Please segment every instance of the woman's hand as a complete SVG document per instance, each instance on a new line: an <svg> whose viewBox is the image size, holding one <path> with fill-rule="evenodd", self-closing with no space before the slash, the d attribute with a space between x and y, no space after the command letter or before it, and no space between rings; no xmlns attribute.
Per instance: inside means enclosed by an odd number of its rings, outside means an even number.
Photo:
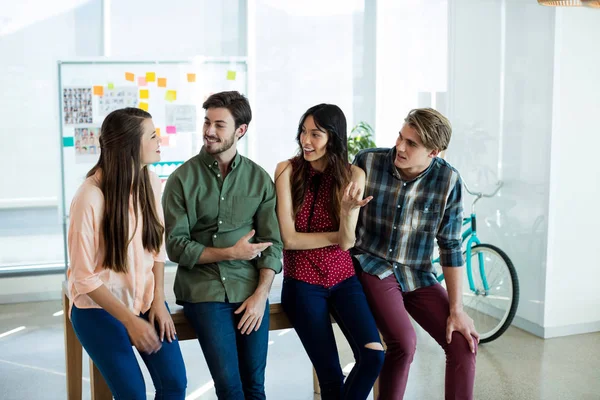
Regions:
<svg viewBox="0 0 600 400"><path fill-rule="evenodd" d="M354 182L350 182L346 188L344 194L342 198L341 205L342 213L346 214L350 214L354 210L360 208L364 206L374 198L372 196L362 199L363 191L359 185Z"/></svg>
<svg viewBox="0 0 600 400"><path fill-rule="evenodd" d="M159 337L161 342L166 338L169 343L176 339L176 333L174 324L172 318L168 309L164 301L160 300L155 300L152 304L149 314L149 321L152 326L158 325Z"/></svg>
<svg viewBox="0 0 600 400"><path fill-rule="evenodd" d="M149 354L155 353L159 351L162 345L159 340L153 325L152 325L145 320L133 314L131 318L125 325L128 334L133 345L141 352Z"/></svg>

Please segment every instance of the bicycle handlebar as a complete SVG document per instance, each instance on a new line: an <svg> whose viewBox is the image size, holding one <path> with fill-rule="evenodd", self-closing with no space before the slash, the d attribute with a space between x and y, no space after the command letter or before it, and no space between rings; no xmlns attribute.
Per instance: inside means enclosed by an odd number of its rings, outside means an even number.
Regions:
<svg viewBox="0 0 600 400"><path fill-rule="evenodd" d="M474 192L470 190L466 182L463 181L463 184L467 192L472 195L476 196L476 197L472 203L471 210L471 212L474 216L475 212L475 206L476 204L480 199L484 197L488 198L492 197L496 195L503 185L503 181L499 181L497 182L495 190L491 193L490 194L486 194L482 192Z"/></svg>
<svg viewBox="0 0 600 400"><path fill-rule="evenodd" d="M466 182L464 181L463 180L463 184L465 188L468 193L475 196L479 198L483 197L487 197L488 198L493 197L496 195L503 185L503 181L498 181L496 185L497 185L495 189L492 193L488 194L486 194L482 192L474 192L470 190Z"/></svg>

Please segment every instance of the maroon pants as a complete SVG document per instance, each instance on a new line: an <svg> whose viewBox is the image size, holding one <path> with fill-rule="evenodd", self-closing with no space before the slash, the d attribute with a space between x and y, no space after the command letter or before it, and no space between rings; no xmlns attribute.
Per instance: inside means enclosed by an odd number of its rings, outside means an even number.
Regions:
<svg viewBox="0 0 600 400"><path fill-rule="evenodd" d="M377 277L363 272L360 279L377 324L387 347L384 364L379 377L380 400L394 400L403 399L408 379L409 371L416 347L416 335L408 314L424 329L432 336L443 349L446 355L445 399L473 399L473 390L475 373L476 355L470 352L468 343L461 333L453 331L451 344L446 343L446 325L449 314L449 303L447 291L438 284L403 294L394 274L382 280Z"/></svg>

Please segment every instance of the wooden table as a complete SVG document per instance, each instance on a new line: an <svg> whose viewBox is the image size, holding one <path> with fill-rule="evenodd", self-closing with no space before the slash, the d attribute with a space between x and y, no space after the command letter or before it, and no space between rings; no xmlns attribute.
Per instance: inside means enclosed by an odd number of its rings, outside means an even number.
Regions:
<svg viewBox="0 0 600 400"><path fill-rule="evenodd" d="M65 349L67 396L67 400L82 400L82 346L75 334L69 316L69 301L67 283L63 281L62 290L63 313L65 333ZM274 286L269 299L270 307L269 331L293 328L282 308L279 295L281 289ZM175 304L174 299L168 298L172 318L175 326L179 341L197 339L196 333L184 315L183 308ZM90 359L89 361L91 400L112 400L111 392L101 373ZM316 394L320 394L319 382L313 367L313 389ZM374 386L374 399L378 399L378 381Z"/></svg>
<svg viewBox="0 0 600 400"><path fill-rule="evenodd" d="M66 281L62 284L65 337L66 379L67 387L67 399L72 400L81 400L82 396L82 347L73 329L69 316L69 299ZM170 301L171 314L178 336L179 341L197 339L195 332L184 315L183 308ZM270 305L269 330L291 329L292 327L280 303L278 291L274 291L274 295L270 297ZM90 376L91 396L92 400L111 400L112 396L109 388L100 372L90 358ZM313 368L313 383L315 393L320 393L317 377Z"/></svg>

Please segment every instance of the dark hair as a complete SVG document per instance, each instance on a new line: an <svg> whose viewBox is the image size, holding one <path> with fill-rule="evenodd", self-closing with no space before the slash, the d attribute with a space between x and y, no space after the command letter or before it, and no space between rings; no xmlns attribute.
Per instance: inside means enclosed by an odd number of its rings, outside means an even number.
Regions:
<svg viewBox="0 0 600 400"><path fill-rule="evenodd" d="M319 104L308 109L300 119L296 140L299 146L299 154L292 160L293 168L290 179L292 190L292 203L294 216L298 213L304 200L308 184L309 161L304 160L302 152L301 135L306 117L312 116L315 124L318 128L327 132L328 139L326 149L327 168L331 168L333 183L332 200L329 204L329 212L336 224L339 224L341 201L344 189L350 181L351 177L347 151L347 125L344 113L338 106L330 104Z"/></svg>
<svg viewBox="0 0 600 400"><path fill-rule="evenodd" d="M236 91L226 91L213 94L203 103L203 107L206 111L211 108L226 108L231 114L235 122L235 129L236 129L243 124L249 125L252 118L252 114L249 102L245 96Z"/></svg>
<svg viewBox="0 0 600 400"><path fill-rule="evenodd" d="M106 250L103 262L104 268L124 273L128 272L127 248L139 223L137 216L140 209L142 217L142 240L144 248L150 251L158 252L162 244L164 229L157 212L154 196L147 167L141 168L141 139L143 134L142 123L146 118L151 118L150 114L138 108L124 108L112 112L105 118L100 130L99 141L101 151L99 161L88 173L87 177L94 175L96 171L101 170L100 187L105 199L104 214L102 218L102 234ZM134 232L129 232L129 199L133 194L133 206L136 217Z"/></svg>

